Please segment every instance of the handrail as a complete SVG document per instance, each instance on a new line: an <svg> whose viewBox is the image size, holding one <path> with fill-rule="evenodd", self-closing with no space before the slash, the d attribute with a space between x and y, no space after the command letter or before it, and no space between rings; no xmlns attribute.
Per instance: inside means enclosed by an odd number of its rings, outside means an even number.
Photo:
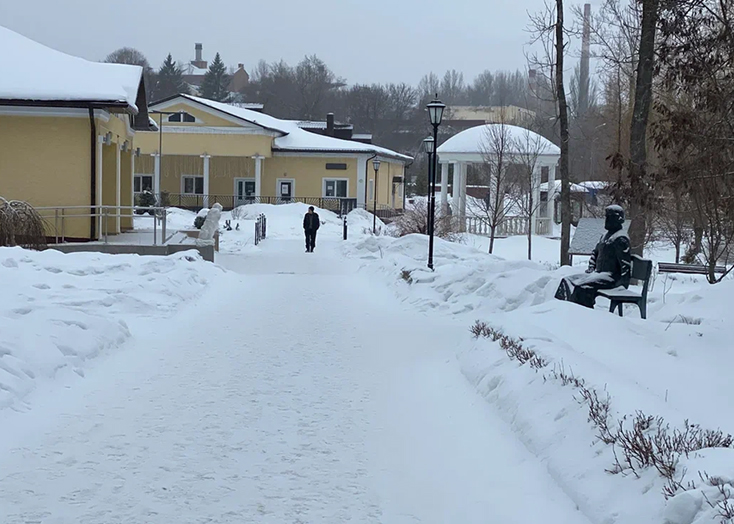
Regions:
<svg viewBox="0 0 734 524"><path fill-rule="evenodd" d="M160 219L162 244L166 244L174 235L167 236L167 209L163 207L152 206L148 207L105 205L91 205L87 206L44 206L34 208L49 226L50 219L53 219L54 237L56 243L63 243L66 239L66 221L71 219L88 218L99 218L99 235L104 238L104 243L108 244L109 228L109 219L125 218L132 219L136 216L133 211L153 212L153 215L149 215L153 220L153 245L158 245L158 223ZM76 210L95 211L93 212L67 214L66 211L74 211ZM129 210L132 212L123 214L122 210ZM52 211L53 214L47 213Z"/></svg>

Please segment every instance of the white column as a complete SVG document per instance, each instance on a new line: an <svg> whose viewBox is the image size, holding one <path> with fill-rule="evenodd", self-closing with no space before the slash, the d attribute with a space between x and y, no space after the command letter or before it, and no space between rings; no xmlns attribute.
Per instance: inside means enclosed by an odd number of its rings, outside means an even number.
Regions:
<svg viewBox="0 0 734 524"><path fill-rule="evenodd" d="M452 201L451 206L453 215L458 217L460 204L459 199L460 189L459 191L460 183L460 171L458 163L454 162L450 165L452 165L452 188L451 193Z"/></svg>
<svg viewBox="0 0 734 524"><path fill-rule="evenodd" d="M366 203L366 195L365 190L367 174L366 162L368 157L361 157L357 157L357 206L364 208Z"/></svg>
<svg viewBox="0 0 734 524"><path fill-rule="evenodd" d="M103 157L104 135L100 136L98 136L97 153L97 193L96 202L97 206L102 206L103 190ZM95 212L97 215L97 233L98 239L103 239L102 230L102 225L103 221L100 207L96 207Z"/></svg>
<svg viewBox="0 0 734 524"><path fill-rule="evenodd" d="M204 194L203 201L203 206L207 208L209 207L209 175L210 159L210 155L206 154L200 156L203 158L203 190Z"/></svg>
<svg viewBox="0 0 734 524"><path fill-rule="evenodd" d="M130 206L134 207L135 203L134 194L134 185L135 163L135 156L136 158L135 150L133 150L131 155L131 159L130 182ZM132 221L130 227L134 230L134 219L131 217L134 217L134 212L132 209L127 211L130 216Z"/></svg>
<svg viewBox="0 0 734 524"><path fill-rule="evenodd" d="M555 198L555 181L556 167L557 166L553 165L549 167L548 185L547 198L547 217L551 220L550 227L552 228L553 224L554 212L555 204L554 206Z"/></svg>
<svg viewBox="0 0 734 524"><path fill-rule="evenodd" d="M443 216L446 216L448 212L448 187L449 165L448 163L441 163L441 212Z"/></svg>
<svg viewBox="0 0 734 524"><path fill-rule="evenodd" d="M466 212L467 180L467 164L463 161L460 165L461 177L460 200L460 213L462 220L461 224L463 229L465 225Z"/></svg>
<svg viewBox="0 0 734 524"><path fill-rule="evenodd" d="M116 214L115 223L115 232L120 234L121 218L121 208L120 210L121 202L121 145L118 138L118 142L116 145L116 197L115 203L116 207L115 216Z"/></svg>
<svg viewBox="0 0 734 524"><path fill-rule="evenodd" d="M537 221L538 215L538 211L540 204L540 192L541 166L537 165L537 163L532 172L530 188L533 204L533 209L531 209L531 215L529 218L531 226L531 230L532 234L537 234L538 230L538 225Z"/></svg>
<svg viewBox="0 0 734 524"><path fill-rule="evenodd" d="M158 153L151 154L154 158L154 172L153 191L157 198L160 194L161 180L161 165L160 161L161 159Z"/></svg>
<svg viewBox="0 0 734 524"><path fill-rule="evenodd" d="M263 161L264 157L261 155L256 155L253 157L255 160L255 196L259 198L263 195L261 193L262 171Z"/></svg>

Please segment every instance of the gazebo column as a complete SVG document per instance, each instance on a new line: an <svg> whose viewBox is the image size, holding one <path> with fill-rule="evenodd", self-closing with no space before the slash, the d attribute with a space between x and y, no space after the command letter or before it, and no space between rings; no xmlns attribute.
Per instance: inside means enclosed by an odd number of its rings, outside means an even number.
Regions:
<svg viewBox="0 0 734 524"><path fill-rule="evenodd" d="M466 223L466 216L467 176L467 162L460 162L459 167L461 183L460 184L460 192L459 196L460 200L459 208L460 220L460 229L462 232L465 231Z"/></svg>
<svg viewBox="0 0 734 524"><path fill-rule="evenodd" d="M532 198L533 205L531 211L530 221L532 234L538 234L538 218L540 207L540 195L541 167L536 164L531 175L531 185L530 189Z"/></svg>
<svg viewBox="0 0 734 524"><path fill-rule="evenodd" d="M547 216L550 220L550 227L552 227L554 218L555 200L555 183L556 167L557 166L553 165L548 167L549 172L548 175L547 208Z"/></svg>
<svg viewBox="0 0 734 524"><path fill-rule="evenodd" d="M449 163L443 162L445 163L441 163L441 212L442 216L446 216L448 213L448 187L449 167Z"/></svg>

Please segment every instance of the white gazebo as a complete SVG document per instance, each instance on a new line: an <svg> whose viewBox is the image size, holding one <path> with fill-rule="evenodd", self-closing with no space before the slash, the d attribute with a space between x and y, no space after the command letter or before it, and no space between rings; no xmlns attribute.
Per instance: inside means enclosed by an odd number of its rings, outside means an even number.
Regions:
<svg viewBox="0 0 734 524"><path fill-rule="evenodd" d="M452 204L452 212L464 224L466 216L467 165L472 164L484 164L493 153L491 143L493 137L503 136L504 141L503 150L508 159L508 163L526 163L532 157L533 179L531 186L535 203L540 201L542 174L545 168L548 173L548 179L544 186L547 190L547 204L542 217L535 211L530 219L533 234L539 232L539 219L548 222L548 228L542 228L550 232L553 216L553 203L556 193L555 175L560 156L560 149L549 140L525 128L506 124L486 124L467 129L450 138L437 148L441 168L440 172L441 194L440 199L442 212L448 211L448 189L449 165L453 163Z"/></svg>

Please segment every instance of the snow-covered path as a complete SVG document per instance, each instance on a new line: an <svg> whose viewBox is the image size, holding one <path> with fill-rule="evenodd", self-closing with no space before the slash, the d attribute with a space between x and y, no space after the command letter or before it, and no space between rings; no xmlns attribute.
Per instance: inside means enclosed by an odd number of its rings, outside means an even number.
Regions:
<svg viewBox="0 0 734 524"><path fill-rule="evenodd" d="M315 254L303 254L300 241L268 240L259 255L221 257L220 263L240 273L242 278L226 280L164 325L140 325L134 342L99 362L76 387L35 397L31 413L0 413L0 441L0 523L32 523L317 523L520 523L535 522L579 524L588 522L539 462L516 439L462 376L454 355L457 337L467 336L467 325L404 310L389 290L371 282L348 260L339 255L337 243L321 242Z"/></svg>

